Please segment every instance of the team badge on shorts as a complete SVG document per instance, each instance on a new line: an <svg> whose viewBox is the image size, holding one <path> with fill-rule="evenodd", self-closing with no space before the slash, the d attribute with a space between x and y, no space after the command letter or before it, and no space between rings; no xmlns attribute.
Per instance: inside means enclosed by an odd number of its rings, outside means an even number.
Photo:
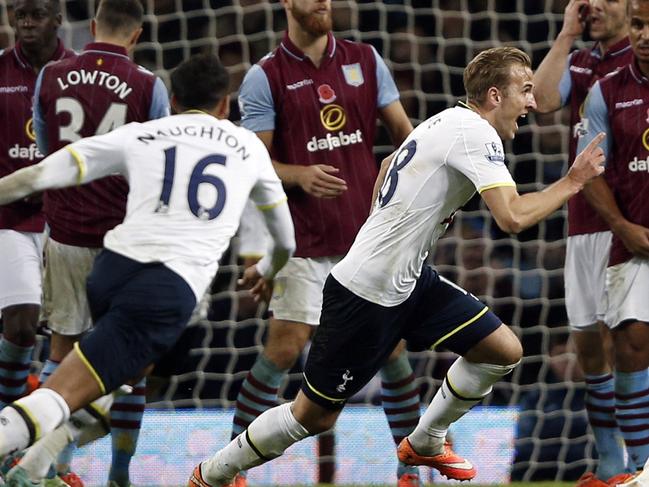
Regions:
<svg viewBox="0 0 649 487"><path fill-rule="evenodd" d="M347 382L352 380L355 378L349 374L352 374L348 368L342 376L342 378L343 382L336 387L336 390L341 393L345 391Z"/></svg>
<svg viewBox="0 0 649 487"><path fill-rule="evenodd" d="M359 86L364 83L364 79L360 63L355 63L348 65L342 65L343 72L346 83L352 86Z"/></svg>

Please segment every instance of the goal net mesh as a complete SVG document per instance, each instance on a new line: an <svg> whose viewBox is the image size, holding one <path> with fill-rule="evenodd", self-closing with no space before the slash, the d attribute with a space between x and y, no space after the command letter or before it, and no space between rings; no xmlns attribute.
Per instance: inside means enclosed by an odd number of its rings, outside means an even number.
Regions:
<svg viewBox="0 0 649 487"><path fill-rule="evenodd" d="M593 447L582 406L584 388L570 345L566 346L567 322L564 306L563 271L565 253L566 217L565 208L514 238L501 232L478 197L457 214L446 235L439 242L432 261L441 273L483 300L521 337L526 355L516 371L498 384L483 404L520 407L521 436L516 443L520 455L512 476L524 480L539 478L569 479L592 465ZM479 50L500 45L514 45L528 52L537 67L559 31L566 0L416 0L356 1L334 0L334 32L341 37L374 44L393 73L404 107L415 124L454 104L463 94L462 75L464 66ZM235 239L203 304L203 316L194 320L169 358L158 369L164 380L153 381L150 408L233 407L240 385L262 348L267 321L266 309L253 302L235 282L242 269ZM144 32L134 54L135 60L168 81L169 71L194 52L216 52L232 74L232 120L240 118L235 94L247 69L278 44L287 25L281 3L252 0L144 0L146 14ZM565 171L568 146L567 112L527 117L514 140L506 143L508 165L522 192L536 191L557 179ZM410 352L424 404L429 402L454 357L448 352ZM87 22L94 14L94 1L62 1L64 22L60 34L66 45L78 49L91 40ZM6 1L0 3L0 46L11 46L13 38ZM297 364L282 386L282 398L292 398L299 388L301 364ZM378 161L393 150L385 130L379 130L375 148ZM369 386L355 401L376 405L380 402L379 388Z"/></svg>

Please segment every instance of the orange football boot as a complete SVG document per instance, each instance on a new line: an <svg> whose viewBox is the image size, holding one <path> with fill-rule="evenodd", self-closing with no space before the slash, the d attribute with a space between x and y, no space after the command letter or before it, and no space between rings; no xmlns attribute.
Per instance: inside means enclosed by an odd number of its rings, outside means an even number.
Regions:
<svg viewBox="0 0 649 487"><path fill-rule="evenodd" d="M439 471L441 475L445 476L449 479L460 480L472 480L476 475L476 470L470 462L453 452L449 444L445 441L443 453L431 456L423 456L415 452L407 437L400 442L397 450L397 454L400 461L408 465L424 465L435 469Z"/></svg>

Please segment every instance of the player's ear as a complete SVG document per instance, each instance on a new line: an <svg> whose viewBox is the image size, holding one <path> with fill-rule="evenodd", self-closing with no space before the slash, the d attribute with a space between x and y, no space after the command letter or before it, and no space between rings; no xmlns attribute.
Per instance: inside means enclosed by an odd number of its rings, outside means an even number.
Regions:
<svg viewBox="0 0 649 487"><path fill-rule="evenodd" d="M493 86L488 89L487 94L487 101L496 106L500 105L500 104L502 100L502 94L498 88Z"/></svg>
<svg viewBox="0 0 649 487"><path fill-rule="evenodd" d="M176 97L174 94L171 94L170 100L171 112L172 114L176 114L181 113L184 109L180 106Z"/></svg>
<svg viewBox="0 0 649 487"><path fill-rule="evenodd" d="M91 35L92 35L94 39L96 37L96 33L97 27L96 21L94 18L91 20L90 29Z"/></svg>
<svg viewBox="0 0 649 487"><path fill-rule="evenodd" d="M143 30L142 26L132 33L130 38L129 40L129 44L130 48L133 48L137 43L143 31Z"/></svg>
<svg viewBox="0 0 649 487"><path fill-rule="evenodd" d="M216 114L217 118L222 119L228 119L230 112L230 95L225 95L218 103L216 109Z"/></svg>

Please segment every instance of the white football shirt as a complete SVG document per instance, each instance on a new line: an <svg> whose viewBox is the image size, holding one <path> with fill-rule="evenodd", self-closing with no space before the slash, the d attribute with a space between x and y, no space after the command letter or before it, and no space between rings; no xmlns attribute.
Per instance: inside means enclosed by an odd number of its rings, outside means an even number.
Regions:
<svg viewBox="0 0 649 487"><path fill-rule="evenodd" d="M80 165L81 181L91 176L119 173L126 177L130 185L125 220L105 235L104 247L141 263L161 262L185 279L199 300L217 271L219 260L237 229L248 196L261 208L274 206L285 201L286 197L265 146L253 132L200 112L191 112L142 123L130 123L104 135L79 141L67 147Z"/></svg>
<svg viewBox="0 0 649 487"><path fill-rule="evenodd" d="M456 211L476 193L499 186L516 186L505 164L502 142L494 128L476 112L464 107L455 107L443 111L420 124L403 143L394 157L372 212L358 234L348 254L332 269L332 275L349 290L366 300L385 306L395 306L406 300L413 290L429 251L446 229Z"/></svg>

